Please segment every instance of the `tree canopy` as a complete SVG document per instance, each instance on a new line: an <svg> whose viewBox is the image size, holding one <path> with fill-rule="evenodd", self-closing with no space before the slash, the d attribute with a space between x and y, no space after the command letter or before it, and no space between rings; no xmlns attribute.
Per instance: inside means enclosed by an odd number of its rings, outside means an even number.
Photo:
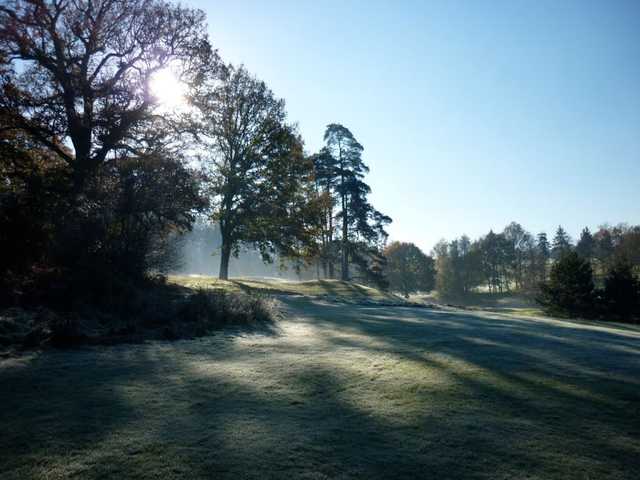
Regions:
<svg viewBox="0 0 640 480"><path fill-rule="evenodd" d="M276 98L266 84L249 74L244 67L227 66L219 76L216 70L207 86L198 90L192 98L202 117L201 138L205 139L206 150L204 156L209 178L207 189L212 199L211 219L219 223L222 237L220 279L228 278L229 258L243 244L253 245L261 251L265 260L270 260L274 252L286 257L302 257L309 249L318 224L317 203L313 196L313 163L303 155L302 141L294 126L287 123L284 101Z"/></svg>
<svg viewBox="0 0 640 480"><path fill-rule="evenodd" d="M435 267L433 258L426 255L413 243L396 242L389 243L384 250L384 254L387 260L386 271L390 289L401 292L406 297L415 292L429 292L435 287Z"/></svg>

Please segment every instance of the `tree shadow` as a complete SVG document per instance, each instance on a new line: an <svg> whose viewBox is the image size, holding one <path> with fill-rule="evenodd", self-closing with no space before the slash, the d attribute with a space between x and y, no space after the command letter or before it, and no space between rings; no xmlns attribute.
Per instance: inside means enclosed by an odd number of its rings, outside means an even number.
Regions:
<svg viewBox="0 0 640 480"><path fill-rule="evenodd" d="M53 470L62 476L140 478L423 478L427 475L437 478L631 478L640 466L640 426L637 414L640 386L640 342L636 333L578 325L419 309L333 305L292 296L282 300L295 316L288 321L281 336L223 334L192 341L45 353L20 369L0 369L0 380L10 394L2 415L1 464L9 478L37 478Z"/></svg>

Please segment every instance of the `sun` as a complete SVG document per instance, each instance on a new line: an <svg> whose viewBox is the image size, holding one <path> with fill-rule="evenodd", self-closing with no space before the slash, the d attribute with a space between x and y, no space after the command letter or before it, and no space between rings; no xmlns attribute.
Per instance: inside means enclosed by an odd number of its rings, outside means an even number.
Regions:
<svg viewBox="0 0 640 480"><path fill-rule="evenodd" d="M150 83L150 88L153 95L158 99L160 106L169 109L179 109L186 106L186 85L169 69L164 69L155 73L152 77Z"/></svg>

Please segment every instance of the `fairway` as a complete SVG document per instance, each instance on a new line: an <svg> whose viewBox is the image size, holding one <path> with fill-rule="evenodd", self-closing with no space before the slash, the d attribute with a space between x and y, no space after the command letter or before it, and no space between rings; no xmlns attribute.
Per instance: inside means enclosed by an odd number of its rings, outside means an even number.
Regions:
<svg viewBox="0 0 640 480"><path fill-rule="evenodd" d="M636 478L640 467L640 333L637 328L402 307L370 307L330 303L299 296L281 297L288 315L273 332L229 332L198 340L45 352L1 361L2 408L0 416L0 469L3 479L54 478L401 478Z"/></svg>

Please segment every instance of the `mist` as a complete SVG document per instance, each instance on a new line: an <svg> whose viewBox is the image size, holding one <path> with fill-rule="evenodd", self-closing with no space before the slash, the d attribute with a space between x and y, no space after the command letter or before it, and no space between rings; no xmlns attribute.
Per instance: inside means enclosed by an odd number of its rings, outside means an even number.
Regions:
<svg viewBox="0 0 640 480"><path fill-rule="evenodd" d="M193 229L177 238L177 248L178 258L172 274L218 276L220 267L220 253L222 242L219 227L206 224L196 224ZM276 256L271 263L264 262L258 249L245 246L240 248L238 256L232 256L230 260L229 277L236 277L277 278L285 280L307 280L316 278L316 273L314 267L310 266L296 270L295 266L291 261L283 260Z"/></svg>

